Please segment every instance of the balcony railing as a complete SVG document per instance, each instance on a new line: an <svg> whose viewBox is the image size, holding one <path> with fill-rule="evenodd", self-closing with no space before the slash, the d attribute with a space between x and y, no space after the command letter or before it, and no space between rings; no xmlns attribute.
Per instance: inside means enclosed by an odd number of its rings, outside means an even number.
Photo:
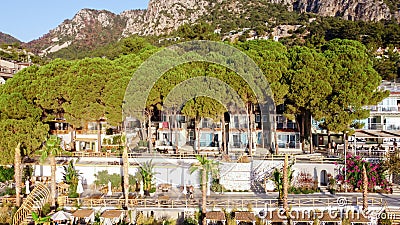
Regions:
<svg viewBox="0 0 400 225"><path fill-rule="evenodd" d="M81 135L88 134L98 134L99 131L97 130L76 130L76 134L83 134ZM105 134L105 130L101 130L101 134Z"/></svg>
<svg viewBox="0 0 400 225"><path fill-rule="evenodd" d="M297 128L297 127L296 123L291 122L283 123L279 123L278 121L277 125L277 129L291 129L296 130Z"/></svg>
<svg viewBox="0 0 400 225"><path fill-rule="evenodd" d="M395 112L400 112L400 107L396 106L370 106L368 109L372 112L382 112L386 113Z"/></svg>
<svg viewBox="0 0 400 225"><path fill-rule="evenodd" d="M288 143L278 142L278 146L279 148L290 149L301 149L301 143L296 142L292 142Z"/></svg>
<svg viewBox="0 0 400 225"><path fill-rule="evenodd" d="M375 123L368 123L370 124L366 124L363 129L374 130L400 130L400 124L394 123L387 124Z"/></svg>

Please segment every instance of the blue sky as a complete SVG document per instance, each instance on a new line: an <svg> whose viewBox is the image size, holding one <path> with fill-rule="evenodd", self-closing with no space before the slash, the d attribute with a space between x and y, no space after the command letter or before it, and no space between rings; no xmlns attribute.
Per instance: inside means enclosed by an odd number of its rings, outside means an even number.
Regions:
<svg viewBox="0 0 400 225"><path fill-rule="evenodd" d="M13 36L24 42L27 42L40 37L51 29L55 28L66 19L72 19L75 14L81 9L85 8L98 9L104 9L117 14L125 10L134 9L142 9L147 8L148 0L6 0L1 2L0 23L0 31Z"/></svg>

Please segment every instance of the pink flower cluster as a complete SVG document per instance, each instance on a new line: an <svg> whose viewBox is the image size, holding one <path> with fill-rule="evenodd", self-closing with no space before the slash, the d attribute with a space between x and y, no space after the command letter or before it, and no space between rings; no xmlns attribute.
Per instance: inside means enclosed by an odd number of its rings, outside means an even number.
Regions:
<svg viewBox="0 0 400 225"><path fill-rule="evenodd" d="M362 175L362 169L363 165L365 166L368 178L368 189L372 192L377 185L382 189L389 190L389 184L385 177L384 170L380 167L379 163L376 164L368 162L364 160L359 156L353 156L350 152L346 156L346 167L347 183L354 189L362 189L363 180ZM337 177L337 180L344 182L345 178L344 175L345 167L341 167L340 173Z"/></svg>

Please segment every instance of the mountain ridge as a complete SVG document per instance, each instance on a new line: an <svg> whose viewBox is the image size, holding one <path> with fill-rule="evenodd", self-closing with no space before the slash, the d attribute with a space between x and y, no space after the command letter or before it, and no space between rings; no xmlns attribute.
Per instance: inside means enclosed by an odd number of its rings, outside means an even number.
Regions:
<svg viewBox="0 0 400 225"><path fill-rule="evenodd" d="M81 9L72 19L67 19L57 27L45 34L40 38L27 43L27 47L34 50L35 53L47 54L58 51L63 48L70 47L77 49L83 48L92 49L103 44L106 44L134 34L143 35L158 35L167 34L175 30L183 24L192 24L202 19L211 23L219 19L221 11L233 17L242 17L250 7L254 10L260 9L268 4L277 4L283 6L288 10L300 13L313 13L317 15L340 17L349 20L359 20L370 21L389 20L394 19L398 22L400 21L399 10L393 11L385 2L376 0L365 0L361 1L351 0L327 0L323 1L315 0L238 0L234 1L220 0L215 1L207 0L190 0L186 1L172 0L150 0L149 4L147 9L131 10L127 10L117 15L106 10ZM265 22L269 22L268 13L264 12L260 15L265 17ZM251 13L245 17L252 17ZM226 20L230 23L229 19L222 18Z"/></svg>
<svg viewBox="0 0 400 225"><path fill-rule="evenodd" d="M19 39L16 38L11 35L4 33L0 31L0 44L7 44L22 43Z"/></svg>

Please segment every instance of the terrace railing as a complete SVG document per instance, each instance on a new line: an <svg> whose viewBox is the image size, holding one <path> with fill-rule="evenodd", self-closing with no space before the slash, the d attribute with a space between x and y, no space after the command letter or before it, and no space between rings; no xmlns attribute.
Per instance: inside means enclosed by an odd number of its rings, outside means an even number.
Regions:
<svg viewBox="0 0 400 225"><path fill-rule="evenodd" d="M131 208L168 208L172 209L177 208L197 208L201 206L201 199L185 199L185 198L177 200L173 199L165 200L155 198L135 199L128 199L128 206ZM278 199L264 199L260 198L238 199L233 198L225 199L216 198L207 200L207 207L212 208L246 208L250 205L254 208L271 208L278 207ZM124 206L125 200L120 198L119 199L103 198L98 199L84 198L71 198L65 197L59 204L65 206L75 206L78 204L82 207L86 207L90 208L97 207L120 207ZM288 200L289 205L293 207L311 207L315 208L332 207L338 207L338 202L336 198L295 198ZM341 197L341 199L345 199L346 205L351 206L362 205L362 197L352 198L353 197L345 198ZM371 207L381 207L384 203L382 198L369 197L368 204Z"/></svg>
<svg viewBox="0 0 400 225"><path fill-rule="evenodd" d="M178 153L180 154L164 154L156 152L154 153L128 153L128 158L146 158L163 157L167 157L171 159L195 159L197 154ZM82 157L105 158L121 158L123 154L117 153L95 152L72 152L68 155L64 154L57 155L60 157ZM301 162L324 163L332 163L338 160L326 158L320 156L316 156L308 155L308 157L301 157L290 154L288 159L292 159L296 162ZM258 160L275 160L284 161L284 155L266 155L254 153L252 156L253 159ZM206 156L211 159L217 159L221 160L222 158L221 154L210 152L202 152L201 154ZM233 154L228 156L234 159L238 159L242 154L242 153L238 154ZM115 164L119 166L119 163Z"/></svg>

